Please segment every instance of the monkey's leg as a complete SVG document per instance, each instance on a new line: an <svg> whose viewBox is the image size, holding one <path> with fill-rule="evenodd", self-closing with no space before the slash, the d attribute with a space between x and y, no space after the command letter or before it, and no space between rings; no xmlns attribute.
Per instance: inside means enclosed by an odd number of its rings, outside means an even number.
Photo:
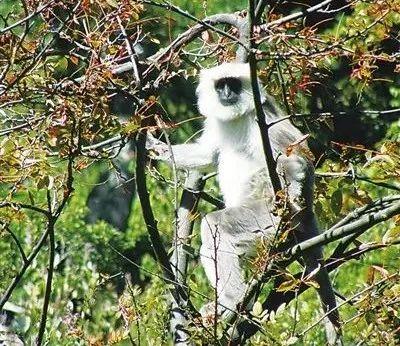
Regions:
<svg viewBox="0 0 400 346"><path fill-rule="evenodd" d="M294 216L293 223L296 228L295 236L297 241L300 242L318 235L318 229L316 219L313 210L314 169L311 163L307 159L293 154L289 156L281 155L278 159L278 169L283 177L283 183L287 190L290 203ZM304 252L303 257L306 267L308 273L320 267L319 271L315 275L315 279L319 285L318 292L325 312L331 311L328 315L329 323L326 324L326 328L328 343L330 345L340 344L340 320L335 298L328 272L324 266L323 256L321 246Z"/></svg>
<svg viewBox="0 0 400 346"><path fill-rule="evenodd" d="M202 221L201 230L202 245L200 250L201 260L207 276L212 286L216 289L218 304L220 304L219 313L226 309L237 311L237 305L247 292L248 287L245 282L241 271L239 257L248 254L255 248L256 241L262 237L267 237L273 234L275 228L265 201L258 201L242 207L229 208L206 215Z"/></svg>

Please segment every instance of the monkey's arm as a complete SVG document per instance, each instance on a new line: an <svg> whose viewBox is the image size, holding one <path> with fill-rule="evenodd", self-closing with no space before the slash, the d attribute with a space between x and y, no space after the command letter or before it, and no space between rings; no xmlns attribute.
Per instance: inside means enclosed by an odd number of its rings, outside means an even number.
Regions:
<svg viewBox="0 0 400 346"><path fill-rule="evenodd" d="M146 144L146 148L151 151L151 157L157 160L165 161L171 165L175 164L177 168L186 169L198 169L203 170L216 163L216 158L217 152L216 147L211 139L204 135L195 143L172 145L171 148L166 144L150 135L147 140Z"/></svg>

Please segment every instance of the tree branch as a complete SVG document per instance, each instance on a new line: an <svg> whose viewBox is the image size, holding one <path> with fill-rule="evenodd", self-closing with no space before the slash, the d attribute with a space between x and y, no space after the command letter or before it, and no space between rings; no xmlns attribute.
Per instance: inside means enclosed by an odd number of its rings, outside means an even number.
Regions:
<svg viewBox="0 0 400 346"><path fill-rule="evenodd" d="M312 13L317 11L324 7L326 7L335 0L325 0L320 3L310 7L302 11L294 13L271 22L264 25L261 25L261 29L264 30L286 23L290 21L302 18L307 16Z"/></svg>
<svg viewBox="0 0 400 346"><path fill-rule="evenodd" d="M147 59L154 64L162 62L170 59L171 55L185 45L201 35L202 32L208 29L212 30L233 40L243 46L243 45L238 38L228 34L227 33L216 28L213 26L220 24L227 24L236 27L240 33L241 22L237 15L233 14L217 14L205 18L201 21L194 17L190 18L197 21L198 23L181 34L169 45L167 47L163 48ZM129 71L133 68L132 62L128 62L120 65L112 70L112 73L116 75ZM75 80L80 82L80 79ZM246 50L246 47L242 48Z"/></svg>
<svg viewBox="0 0 400 346"><path fill-rule="evenodd" d="M33 12L27 16L3 29L0 29L0 35L1 35L26 22L27 22L35 16L39 14L45 10L48 7L54 3L55 2L51 1L46 4L40 6Z"/></svg>
<svg viewBox="0 0 400 346"><path fill-rule="evenodd" d="M145 170L146 157L145 144L147 135L145 131L139 132L136 144L137 151L136 170L136 183L138 196L141 206L143 215L153 249L158 262L161 267L167 282L174 282L174 289L169 290L176 304L178 304L182 300L188 302L188 307L193 313L195 310L191 304L184 288L177 282L166 251L163 244L152 209L147 188Z"/></svg>
<svg viewBox="0 0 400 346"><path fill-rule="evenodd" d="M357 174L353 174L353 172L349 171L347 172L317 172L315 175L318 177L341 177L350 179L354 179L364 181L371 184L385 188L397 191L400 191L400 186L395 185L397 184L392 184L380 181L373 180L373 179L366 176L359 175Z"/></svg>
<svg viewBox="0 0 400 346"><path fill-rule="evenodd" d="M272 149L268 133L269 127L266 122L266 118L261 100L261 97L257 75L257 64L254 51L255 52L257 48L255 41L250 38L250 47L249 60L251 81L257 120L263 145L268 171L275 195L281 188L281 183L276 168L277 168L277 164L273 157ZM254 0L249 0L249 7L250 33L253 33L255 17L255 4Z"/></svg>
<svg viewBox="0 0 400 346"><path fill-rule="evenodd" d="M400 202L398 201L393 202L387 207L374 213L363 215L357 220L346 225L335 228L300 243L285 252L285 256L295 257L305 251L315 247L324 245L349 235L364 232L373 226L383 221L385 221L396 215L400 214Z"/></svg>
<svg viewBox="0 0 400 346"><path fill-rule="evenodd" d="M28 262L27 261L27 258L24 251L22 246L18 238L10 228L8 225L1 221L0 222L0 223L4 229L8 232L16 244L24 263Z"/></svg>
<svg viewBox="0 0 400 346"><path fill-rule="evenodd" d="M42 235L28 256L26 261L22 265L18 273L16 274L4 293L3 294L0 300L0 312L1 312L5 304L9 299L13 291L20 281L26 271L30 266L33 261L45 243L45 242L50 231L47 229L46 230Z"/></svg>
<svg viewBox="0 0 400 346"><path fill-rule="evenodd" d="M47 277L45 291L44 299L41 316L38 334L36 340L36 345L41 345L43 341L45 330L47 318L48 308L50 302L50 298L52 287L52 283L54 271L55 247L55 243L54 224L56 220L54 218L50 218L48 222L48 226L47 226L49 237L49 265L47 269Z"/></svg>
<svg viewBox="0 0 400 346"><path fill-rule="evenodd" d="M284 268L296 260L303 251L332 242L345 234L360 234L378 223L385 221L394 216L400 214L400 201L394 199L389 205L374 213L360 216L360 219L343 226L337 227L334 226L329 230L319 235L302 242L294 246L290 249L284 252L283 259L276 262L273 267ZM263 310L274 311L281 305L289 302L309 288L304 282L295 291L277 292L276 289L284 280L280 275L275 279L274 288L263 303ZM387 246L387 244L378 244L362 249L358 248L343 254L339 258L335 256L331 256L326 262L325 268L330 272L349 260L358 257L367 252ZM255 322L250 320L241 320L236 327L237 333L233 334L232 345L237 345L251 337L259 330L261 326ZM296 278L301 278L302 272L293 276ZM252 286L249 291L255 290ZM266 275L267 278L272 275Z"/></svg>

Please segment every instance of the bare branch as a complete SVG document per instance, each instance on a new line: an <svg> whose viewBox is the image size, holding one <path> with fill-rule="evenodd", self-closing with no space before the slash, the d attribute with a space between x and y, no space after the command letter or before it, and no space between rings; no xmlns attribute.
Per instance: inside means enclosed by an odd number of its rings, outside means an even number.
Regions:
<svg viewBox="0 0 400 346"><path fill-rule="evenodd" d="M136 86L139 87L140 85L141 80L138 69L136 61L136 55L133 50L127 34L125 29L119 16L117 16L117 20L122 34L124 38L126 47L132 66L134 72L135 82Z"/></svg>
<svg viewBox="0 0 400 346"><path fill-rule="evenodd" d="M237 15L233 14L217 14L208 17L201 20L195 19L198 23L198 24L190 28L178 36L171 44L166 47L161 49L149 58L147 60L153 63L158 63L170 58L173 53L178 51L182 47L196 38L199 37L202 32L208 29L212 30L230 38L231 39L240 44L239 39L229 34L214 27L215 25L222 24L228 24L236 27L239 29L241 22ZM133 67L132 62L128 62L112 69L112 73L117 75L131 70ZM80 79L76 80L80 82Z"/></svg>
<svg viewBox="0 0 400 346"><path fill-rule="evenodd" d="M344 178L353 179L364 181L374 185L378 186L397 191L400 191L400 187L396 184L392 184L380 181L377 181L373 179L366 176L359 175L354 173L354 174L350 171L346 172L317 172L315 175L318 177L331 177L336 178L340 177Z"/></svg>
<svg viewBox="0 0 400 346"><path fill-rule="evenodd" d="M42 115L42 116L35 118L18 125L0 130L0 137L6 135L13 133L26 128L30 128L34 123L37 123L45 119L46 119L47 115Z"/></svg>
<svg viewBox="0 0 400 346"><path fill-rule="evenodd" d="M17 209L21 208L23 209L27 209L38 212L45 215L47 217L49 214L47 210L31 205L22 203L12 202L1 202L0 204L0 208L8 207Z"/></svg>
<svg viewBox="0 0 400 346"><path fill-rule="evenodd" d="M286 23L290 21L305 17L310 14L319 10L327 6L335 0L325 0L320 3L310 7L300 12L297 12L284 17L266 24L261 26L262 31L263 30L268 29L272 27L278 26L282 24Z"/></svg>
<svg viewBox="0 0 400 346"><path fill-rule="evenodd" d="M32 263L35 258L44 245L48 235L49 229L47 228L38 241L27 258L27 259L23 264L20 269L11 282L3 294L0 300L0 311L2 311L4 305L9 299L13 291L18 284L22 278L26 271Z"/></svg>
<svg viewBox="0 0 400 346"><path fill-rule="evenodd" d="M136 181L137 191L142 210L143 215L155 255L161 267L165 277L168 282L173 282L175 287L169 291L177 305L182 300L188 302L188 308L193 311L195 311L189 300L183 287L177 282L166 251L163 244L152 209L147 188L145 171L146 153L145 148L146 136L146 132L139 132L136 146L137 150L136 171Z"/></svg>
<svg viewBox="0 0 400 346"><path fill-rule="evenodd" d="M54 271L55 247L54 227L54 223L56 219L50 217L47 227L47 231L49 235L49 265L47 269L47 277L45 291L44 300L43 304L41 317L38 334L36 340L36 345L41 345L43 341L45 330L47 318L48 308L50 301L50 297L52 286L52 282Z"/></svg>
<svg viewBox="0 0 400 346"><path fill-rule="evenodd" d="M224 31L214 27L214 25L219 24L228 24L232 26L238 27L240 23L238 17L234 14L217 14L206 18L201 20L187 12L181 9L177 6L170 3L166 1L163 3L158 3L154 1L144 0L144 4L145 3L155 6L162 7L168 10L174 11L174 12L192 20L198 23L200 26L204 28L202 31L209 29L222 35L230 39L239 44L242 44L236 37L229 34ZM195 31L195 26L187 31L194 29Z"/></svg>
<svg viewBox="0 0 400 346"><path fill-rule="evenodd" d="M257 47L255 41L250 39L250 46L251 50L249 56L249 63L250 67L251 81L257 120L260 130L263 146L265 156L269 174L274 191L276 194L281 189L281 185L277 171L277 164L273 157L272 149L268 134L269 127L266 123L266 119L261 99L261 97L257 75L257 64L254 52ZM254 23L255 4L254 0L249 0L249 7L250 32L253 33Z"/></svg>
<svg viewBox="0 0 400 346"><path fill-rule="evenodd" d="M319 246L325 245L333 241L352 234L358 234L364 232L373 226L379 223L387 220L396 215L400 214L400 202L396 201L385 208L374 213L360 216L359 219L348 224L325 232L319 235L302 242L296 245L286 252L286 255L290 257L295 256L309 249Z"/></svg>

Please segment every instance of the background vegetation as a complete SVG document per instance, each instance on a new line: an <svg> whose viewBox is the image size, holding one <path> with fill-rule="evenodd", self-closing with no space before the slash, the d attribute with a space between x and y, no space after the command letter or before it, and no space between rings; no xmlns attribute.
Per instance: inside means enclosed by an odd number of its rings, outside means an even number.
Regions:
<svg viewBox="0 0 400 346"><path fill-rule="evenodd" d="M174 46L174 40L200 20L216 13L241 11L244 17L248 1L197 1L175 0L173 4L166 2L120 0L69 1L1 0L0 5L0 294L3 317L0 340L17 337L27 344L46 342L50 345L173 344L169 329L170 289L154 253L136 193L136 135L147 129L161 133L173 143L191 139L202 127L196 107L195 88L199 69L235 58L238 30L227 25L218 25L229 37L211 29ZM318 172L315 209L323 231L356 210L382 198L398 201L400 188L400 2L396 0L337 0L292 20L279 20L323 1L259 1L265 6L254 34L258 47L259 75L269 92L302 130L308 133ZM395 345L400 343L400 282L399 261L400 219L398 210L393 217L371 228L354 241L359 254L332 272L334 286L346 301L340 306L345 344ZM277 312L266 315L257 304L249 316L260 322L262 331L251 338L251 345L323 345L325 340L319 301L311 288ZM173 242L176 212L185 176L154 163L148 165L146 185L164 246L168 250ZM186 248L190 261L187 278L191 300L198 309L213 295L199 263L199 236L197 231L199 215L216 208L202 199L197 211L191 245ZM213 330L196 323L190 326L191 339L197 344L216 344ZM298 292L300 282L290 279L301 267L293 263L286 271L289 292ZM218 198L217 184L212 177L206 184L205 191ZM268 283L259 299L266 297L272 286ZM336 247L330 243L325 249L328 257ZM221 320L218 333L224 328Z"/></svg>

